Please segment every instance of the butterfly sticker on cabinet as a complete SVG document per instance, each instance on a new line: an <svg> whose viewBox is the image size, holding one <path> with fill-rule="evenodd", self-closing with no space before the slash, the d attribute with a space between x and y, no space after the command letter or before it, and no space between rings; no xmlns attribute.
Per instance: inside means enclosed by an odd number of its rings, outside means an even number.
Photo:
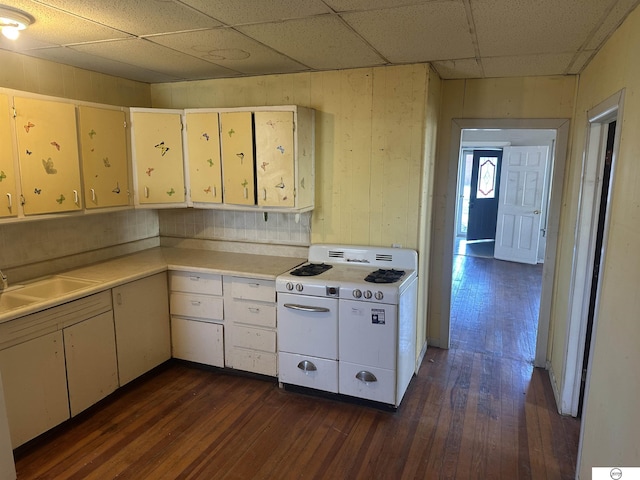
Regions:
<svg viewBox="0 0 640 480"><path fill-rule="evenodd" d="M27 149L26 150L26 154L28 155L32 155L33 152Z"/></svg>
<svg viewBox="0 0 640 480"><path fill-rule="evenodd" d="M4 171L0 171L0 181L1 183L4 179L8 178L7 177Z"/></svg>
<svg viewBox="0 0 640 480"><path fill-rule="evenodd" d="M66 199L62 193L58 199L56 199L56 202L61 205Z"/></svg>
<svg viewBox="0 0 640 480"><path fill-rule="evenodd" d="M59 152L61 148L60 146L57 142L53 141L50 144L55 147Z"/></svg>
<svg viewBox="0 0 640 480"><path fill-rule="evenodd" d="M29 133L31 128L35 127L35 124L31 123L33 122L28 122L24 127L27 134Z"/></svg>
<svg viewBox="0 0 640 480"><path fill-rule="evenodd" d="M279 146L275 148L282 153L280 154L283 154L284 156L285 151L284 147L280 145Z"/></svg>
<svg viewBox="0 0 640 480"><path fill-rule="evenodd" d="M54 163L50 156L47 160L42 159L42 163L45 170L47 174L57 174L57 170L58 169L54 168Z"/></svg>
<svg viewBox="0 0 640 480"><path fill-rule="evenodd" d="M104 156L103 161L104 166L108 168L111 167L110 162L108 157L105 157Z"/></svg>
<svg viewBox="0 0 640 480"><path fill-rule="evenodd" d="M148 168L147 169L145 172L150 178L151 174L154 170L154 168L150 168L152 167Z"/></svg>
<svg viewBox="0 0 640 480"><path fill-rule="evenodd" d="M211 140L210 139L209 134L205 132L202 135L203 138L207 141Z"/></svg>
<svg viewBox="0 0 640 480"><path fill-rule="evenodd" d="M34 194L39 195L42 193L42 190L38 188L34 188Z"/></svg>
<svg viewBox="0 0 640 480"><path fill-rule="evenodd" d="M266 172L266 167L270 164L267 162L263 162L260 166L263 170L264 171Z"/></svg>
<svg viewBox="0 0 640 480"><path fill-rule="evenodd" d="M89 135L92 140L93 138L97 133L94 129L90 129L92 130L87 134Z"/></svg>
<svg viewBox="0 0 640 480"><path fill-rule="evenodd" d="M170 191L165 192L167 193L167 195L171 196L175 194L175 192L174 188L171 188Z"/></svg>
<svg viewBox="0 0 640 480"><path fill-rule="evenodd" d="M167 146L165 146L165 142L163 141L155 145L155 148L157 148L161 150L161 156L163 156L168 152L170 148Z"/></svg>
<svg viewBox="0 0 640 480"><path fill-rule="evenodd" d="M209 186L205 189L204 188L204 193L207 193L208 194L212 192L212 188L213 187Z"/></svg>

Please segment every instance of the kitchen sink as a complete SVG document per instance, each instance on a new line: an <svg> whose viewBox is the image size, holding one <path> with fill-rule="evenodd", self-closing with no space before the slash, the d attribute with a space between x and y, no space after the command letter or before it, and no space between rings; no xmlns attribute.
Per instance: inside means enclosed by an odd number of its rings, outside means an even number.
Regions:
<svg viewBox="0 0 640 480"><path fill-rule="evenodd" d="M0 293L0 312L5 311L11 310L22 307L41 300L40 298L20 295L15 293Z"/></svg>
<svg viewBox="0 0 640 480"><path fill-rule="evenodd" d="M68 277L60 275L55 275L41 280L26 284L17 291L20 296L36 297L43 300L49 299L72 292L87 287L97 283L93 281Z"/></svg>

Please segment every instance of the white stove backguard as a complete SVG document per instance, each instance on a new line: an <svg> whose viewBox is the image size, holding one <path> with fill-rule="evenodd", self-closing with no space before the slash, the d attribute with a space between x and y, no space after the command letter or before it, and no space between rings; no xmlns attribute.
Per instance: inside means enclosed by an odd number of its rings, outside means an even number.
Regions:
<svg viewBox="0 0 640 480"><path fill-rule="evenodd" d="M308 258L310 262L314 263L349 264L367 266L378 268L391 268L417 270L417 254L414 250L408 249L385 247L324 244L315 244L310 246Z"/></svg>

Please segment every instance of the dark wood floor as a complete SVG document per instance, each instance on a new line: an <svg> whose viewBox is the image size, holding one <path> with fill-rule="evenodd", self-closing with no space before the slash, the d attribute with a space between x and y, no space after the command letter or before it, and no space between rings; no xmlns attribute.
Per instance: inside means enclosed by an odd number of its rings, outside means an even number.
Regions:
<svg viewBox="0 0 640 480"><path fill-rule="evenodd" d="M468 315L473 324L465 327L457 300L452 349L429 349L418 375L412 380L404 400L397 412L283 391L273 382L198 369L179 363L171 364L128 386L95 408L17 453L18 479L301 479L574 479L579 427L577 419L558 416L546 371L532 368L532 338L526 341L515 325L518 315L502 303L514 301L514 280L493 280L487 269L497 268L495 259L481 265L467 257L455 267L458 273L467 267L477 273L478 280L470 285L468 275L457 284L474 303L463 310L472 312L493 304L495 311ZM520 292L517 297L535 296L535 292ZM522 271L513 268L513 275L519 277ZM506 333L496 333L495 328L506 328ZM503 323L495 318L505 314Z"/></svg>

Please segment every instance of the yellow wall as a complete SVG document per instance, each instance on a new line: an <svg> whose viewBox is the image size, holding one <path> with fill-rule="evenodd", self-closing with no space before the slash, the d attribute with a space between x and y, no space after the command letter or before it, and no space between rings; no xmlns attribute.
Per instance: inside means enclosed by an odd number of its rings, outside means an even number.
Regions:
<svg viewBox="0 0 640 480"><path fill-rule="evenodd" d="M118 77L106 75L74 67L39 59L3 50L0 50L0 87L53 96L120 106L150 106L150 89L149 84L128 80Z"/></svg>
<svg viewBox="0 0 640 480"><path fill-rule="evenodd" d="M582 454L579 470L581 480L591 479L591 466L640 466L640 411L638 407L640 396L640 382L638 374L640 363L640 294L640 251L637 247L640 243L640 161L640 64L637 59L640 46L640 10L636 9L610 39L581 75L578 93L575 124L576 129L570 175L578 184L586 131L586 112L621 89L626 88L623 110L620 148L615 167L610 208L609 236L604 259L604 269L594 348L592 354L590 383L584 413Z"/></svg>
<svg viewBox="0 0 640 480"><path fill-rule="evenodd" d="M452 119L509 119L532 118L561 119L571 118L573 114L576 81L576 77L568 76L459 80L444 80L438 135L435 181L431 274L430 276L428 337L438 342L442 339L441 324L443 320L448 323L442 300L443 292L450 291L450 285L442 284L450 281L443 272L446 262L451 261L453 233L445 231L445 226L447 211L453 211L448 202L455 202L455 191L448 191L450 170Z"/></svg>

